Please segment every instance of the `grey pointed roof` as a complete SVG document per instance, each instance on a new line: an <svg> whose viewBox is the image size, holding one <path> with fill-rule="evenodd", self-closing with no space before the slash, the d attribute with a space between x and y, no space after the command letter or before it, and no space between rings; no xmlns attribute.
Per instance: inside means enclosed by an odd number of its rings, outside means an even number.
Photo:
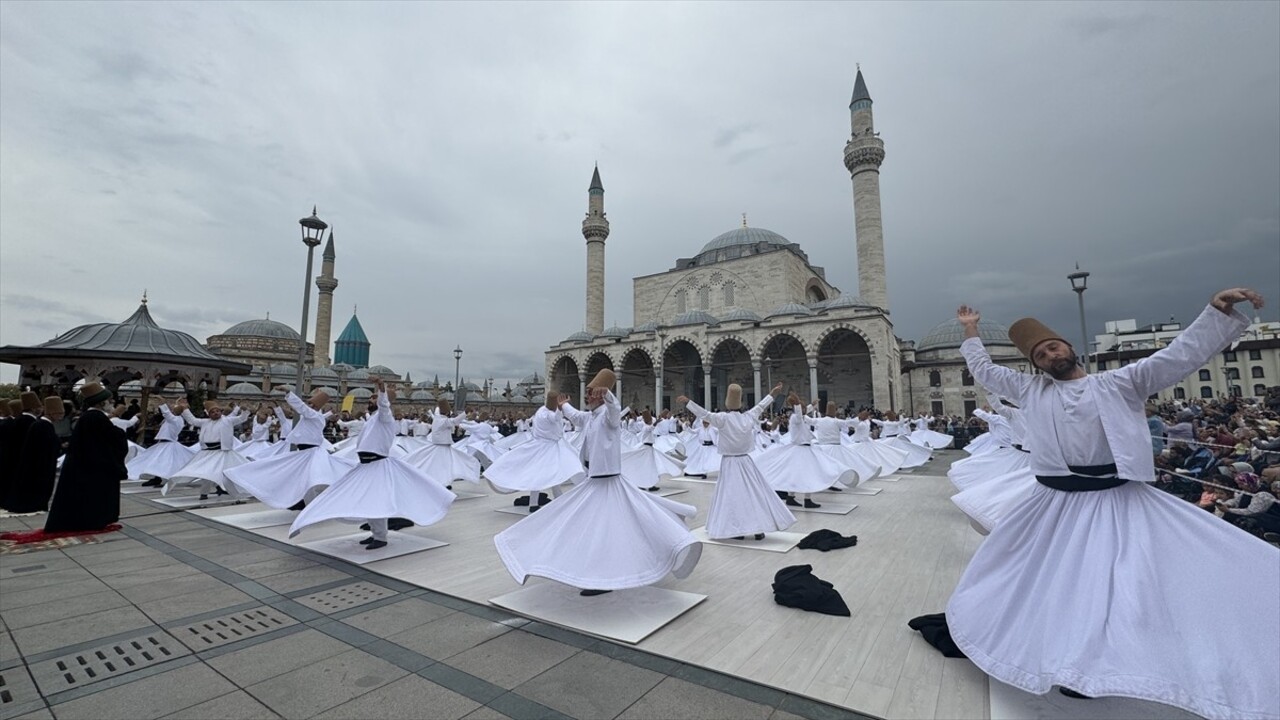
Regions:
<svg viewBox="0 0 1280 720"><path fill-rule="evenodd" d="M593 172L593 176L589 190L598 190L603 193L604 191L597 165Z"/></svg>
<svg viewBox="0 0 1280 720"><path fill-rule="evenodd" d="M860 100L864 100L871 101L861 70L859 69L856 76L855 85L850 105L851 109L853 105Z"/></svg>
<svg viewBox="0 0 1280 720"><path fill-rule="evenodd" d="M152 318L145 300L130 317L119 323L96 323L79 326L49 341L31 347L5 346L0 349L0 360L21 364L36 359L57 357L109 359L129 363L161 362L184 366L205 367L229 373L249 373L253 365L228 360L209 351L193 337L183 332L161 328Z"/></svg>
<svg viewBox="0 0 1280 720"><path fill-rule="evenodd" d="M334 233L332 228L330 228L327 242L322 255L323 260L334 260L336 256L334 244Z"/></svg>

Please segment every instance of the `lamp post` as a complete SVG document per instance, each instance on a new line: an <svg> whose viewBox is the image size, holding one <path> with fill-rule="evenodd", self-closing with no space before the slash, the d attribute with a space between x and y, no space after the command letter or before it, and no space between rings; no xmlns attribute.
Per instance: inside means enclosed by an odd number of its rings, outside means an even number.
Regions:
<svg viewBox="0 0 1280 720"><path fill-rule="evenodd" d="M454 387L455 399L457 398L460 388L460 359L464 351L458 345L453 352L455 359L455 380Z"/></svg>
<svg viewBox="0 0 1280 720"><path fill-rule="evenodd" d="M1083 301L1083 294L1087 288L1087 279L1091 273L1080 270L1077 262L1075 272L1068 275L1073 291L1077 293L1081 326L1082 338L1081 352L1083 353L1082 363L1085 374L1089 372L1089 349Z"/></svg>
<svg viewBox="0 0 1280 720"><path fill-rule="evenodd" d="M313 212L311 216L299 220L302 234L302 240L308 248L306 270L304 278L304 290L299 347L295 380L295 392L301 396L304 391L303 384L303 377L309 309L310 295L314 250L322 241L328 225L319 219L313 205Z"/></svg>

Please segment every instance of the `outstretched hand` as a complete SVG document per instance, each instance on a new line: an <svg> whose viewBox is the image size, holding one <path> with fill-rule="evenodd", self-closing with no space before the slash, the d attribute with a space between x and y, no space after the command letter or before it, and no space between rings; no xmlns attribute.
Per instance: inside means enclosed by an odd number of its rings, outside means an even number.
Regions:
<svg viewBox="0 0 1280 720"><path fill-rule="evenodd" d="M681 395L676 398L677 402L681 404L687 404L689 401L689 397Z"/></svg>
<svg viewBox="0 0 1280 720"><path fill-rule="evenodd" d="M1249 288L1231 288L1216 293L1211 300L1211 304L1220 311L1227 314L1231 314L1234 304L1248 300L1255 309L1261 309L1265 303L1261 294Z"/></svg>
<svg viewBox="0 0 1280 720"><path fill-rule="evenodd" d="M775 386L770 392L771 395L775 397L781 393L784 387L783 383L779 382Z"/></svg>
<svg viewBox="0 0 1280 720"><path fill-rule="evenodd" d="M980 320L980 314L977 309L962 304L957 310L956 315L958 321L963 325L977 325Z"/></svg>

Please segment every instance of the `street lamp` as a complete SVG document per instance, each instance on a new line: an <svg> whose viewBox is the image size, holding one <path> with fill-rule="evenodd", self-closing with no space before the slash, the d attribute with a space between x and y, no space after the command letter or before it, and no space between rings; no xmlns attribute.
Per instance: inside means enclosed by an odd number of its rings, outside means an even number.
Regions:
<svg viewBox="0 0 1280 720"><path fill-rule="evenodd" d="M464 351L458 345L453 352L455 359L455 379L454 388L455 398L456 398L460 388L460 359Z"/></svg>
<svg viewBox="0 0 1280 720"><path fill-rule="evenodd" d="M1081 352L1083 353L1082 362L1085 374L1089 372L1089 350L1083 301L1083 294L1087 288L1087 279L1091 273L1080 270L1077 262L1075 272L1067 276L1072 286L1073 291L1077 293L1081 326L1082 340Z"/></svg>
<svg viewBox="0 0 1280 720"><path fill-rule="evenodd" d="M329 225L318 219L315 206L311 216L299 220L302 234L302 240L308 249L306 271L304 278L304 292L299 346L295 382L295 390L299 396L304 392L303 383L303 377L306 343L314 249L323 242L324 233Z"/></svg>

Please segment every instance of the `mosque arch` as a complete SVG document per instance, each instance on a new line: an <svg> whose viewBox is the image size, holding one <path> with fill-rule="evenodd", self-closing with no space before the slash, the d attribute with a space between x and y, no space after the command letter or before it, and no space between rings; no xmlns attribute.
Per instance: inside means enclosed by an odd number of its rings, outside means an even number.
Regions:
<svg viewBox="0 0 1280 720"><path fill-rule="evenodd" d="M711 393L712 409L719 410L728 384L737 383L744 389L744 404L753 404L758 399L755 394L753 364L750 352L746 343L739 338L732 336L720 338L711 354Z"/></svg>
<svg viewBox="0 0 1280 720"><path fill-rule="evenodd" d="M671 407L675 398L682 394L700 403L703 399L703 389L705 385L703 357L702 353L692 340L682 337L671 341L664 350L662 360L662 383L663 407Z"/></svg>
<svg viewBox="0 0 1280 720"><path fill-rule="evenodd" d="M636 346L629 349L623 354L618 372L622 388L619 399L624 407L629 406L638 413L645 408L654 409L656 382L656 366L653 357L645 347Z"/></svg>
<svg viewBox="0 0 1280 720"><path fill-rule="evenodd" d="M865 336L852 327L832 328L823 335L817 346L817 371L819 387L819 398L823 401L832 400L840 407L854 409L874 406L874 387L872 367L872 352Z"/></svg>
<svg viewBox="0 0 1280 720"><path fill-rule="evenodd" d="M768 336L761 346L760 353L762 368L762 385L772 388L774 384L782 382L785 391L794 391L805 400L811 399L806 346L794 332L779 330Z"/></svg>
<svg viewBox="0 0 1280 720"><path fill-rule="evenodd" d="M575 402L579 401L578 394L580 389L579 384L579 376L580 372L578 363L574 357L568 354L563 354L556 358L551 365L547 373L548 377L547 387L575 399Z"/></svg>

